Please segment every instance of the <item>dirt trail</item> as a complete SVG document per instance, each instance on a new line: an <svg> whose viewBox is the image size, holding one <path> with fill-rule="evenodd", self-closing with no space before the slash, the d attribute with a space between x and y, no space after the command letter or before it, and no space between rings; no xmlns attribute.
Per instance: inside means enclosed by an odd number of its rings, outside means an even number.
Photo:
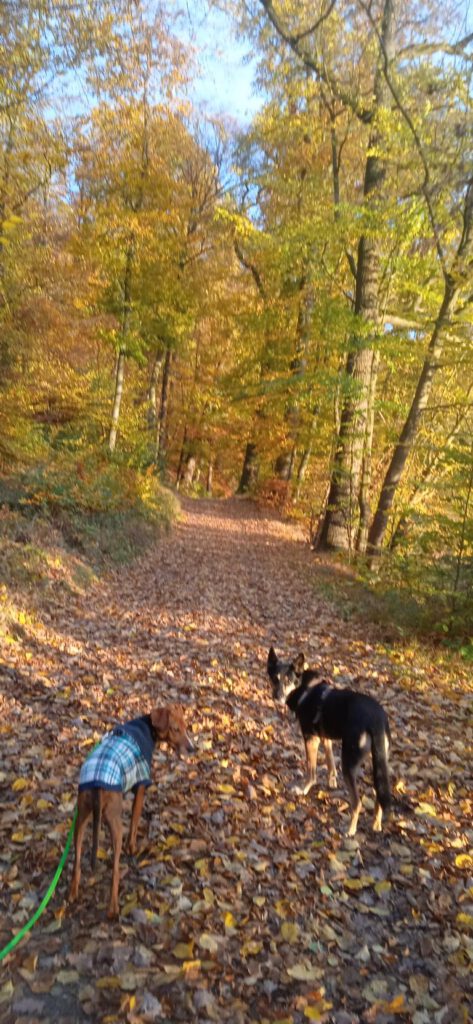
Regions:
<svg viewBox="0 0 473 1024"><path fill-rule="evenodd" d="M416 665L400 670L361 626L340 621L318 591L311 552L298 530L237 500L228 502L185 502L181 523L135 566L104 580L84 597L55 607L42 623L25 627L23 642L6 646L0 670L0 949L34 911L57 865L73 811L78 768L90 746L116 719L125 719L176 696L184 702L198 750L187 762L176 762L166 750L157 751L154 762L155 785L148 795L137 862L123 858L120 922L110 925L105 919L110 870L108 841L95 878L90 877L86 849L81 900L76 910L65 905L70 863L51 904L30 935L0 967L0 1020L7 1024L169 1021L228 1021L232 1024L304 1024L308 1019L347 1024L359 1021L466 1024L473 948L471 785L467 748L471 735L471 699L461 686L447 695ZM303 767L302 746L292 720L271 702L264 666L270 643L286 654L304 650L309 661L344 683L352 681L380 698L388 711L394 735L393 782L406 806L396 811L381 837L369 832L370 811L363 811L356 840L343 838L348 818L344 791L327 792L325 766L321 764L318 787L306 798L293 799L289 788ZM366 806L372 797L368 779L362 785Z"/></svg>

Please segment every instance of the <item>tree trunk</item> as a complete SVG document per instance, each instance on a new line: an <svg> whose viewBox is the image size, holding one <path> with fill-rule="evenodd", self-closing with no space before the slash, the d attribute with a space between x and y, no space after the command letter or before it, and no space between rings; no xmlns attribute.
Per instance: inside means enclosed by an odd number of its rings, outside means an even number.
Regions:
<svg viewBox="0 0 473 1024"><path fill-rule="evenodd" d="M371 373L371 385L368 400L368 411L366 427L367 431L364 448L360 486L358 499L360 512L359 526L356 541L356 551L365 553L371 517L370 495L372 467L372 445L374 428L375 396L380 353L376 350L373 354L373 363Z"/></svg>
<svg viewBox="0 0 473 1024"><path fill-rule="evenodd" d="M305 374L307 363L307 353L310 340L312 320L311 316L314 302L313 292L311 286L306 290L310 271L308 267L304 272L299 284L300 296L296 332L296 351L290 367L295 387ZM288 440L290 447L278 455L275 464L275 470L277 477L289 483L293 475L298 438L301 421L301 412L297 390L287 403L284 416L288 429Z"/></svg>
<svg viewBox="0 0 473 1024"><path fill-rule="evenodd" d="M120 349L116 362L115 389L114 401L112 413L112 422L109 437L109 449L112 454L115 449L117 437L121 403L123 393L124 375L125 362L126 354L124 349Z"/></svg>
<svg viewBox="0 0 473 1024"><path fill-rule="evenodd" d="M257 451L257 446L255 442L249 441L246 446L243 466L239 484L237 490L237 494L244 494L253 489L257 483L259 470Z"/></svg>
<svg viewBox="0 0 473 1024"><path fill-rule="evenodd" d="M320 548L351 550L363 469L363 458L371 459L367 447L373 434L368 428L370 394L374 394L377 363L373 358L373 349L364 345L367 323L375 340L380 322L380 258L379 243L375 236L364 234L359 239L356 270L355 315L360 318L360 336L352 338L352 346L347 358L345 374L347 387L342 407L341 419L332 472L327 506L320 532L319 544ZM386 163L379 155L382 145L382 128L378 124L376 116L389 102L389 93L383 71L384 59L390 59L393 51L393 0L385 0L381 33L381 51L375 81L375 101L374 122L370 133L364 183L365 204L374 216L378 199L386 174Z"/></svg>
<svg viewBox="0 0 473 1024"><path fill-rule="evenodd" d="M214 459L210 458L208 464L206 483L206 492L209 497L211 497L213 492L213 477L214 465L213 460Z"/></svg>
<svg viewBox="0 0 473 1024"><path fill-rule="evenodd" d="M468 287L471 279L471 259L473 243L473 178L469 179L466 189L463 210L463 228L461 237L449 271L444 267L444 294L441 307L435 324L412 404L384 480L375 516L369 534L367 548L371 565L380 554L387 526L390 510L408 458L417 434L421 418L429 399L435 374L439 367L440 358L444 347L445 333L455 309L462 284Z"/></svg>
<svg viewBox="0 0 473 1024"><path fill-rule="evenodd" d="M127 249L123 290L123 303L121 337L122 341L118 355L116 367L115 388L111 427L109 437L109 449L112 454L115 450L123 391L126 353L126 341L129 329L131 310L131 292L134 250L134 244L132 239Z"/></svg>
<svg viewBox="0 0 473 1024"><path fill-rule="evenodd" d="M433 476L442 455L438 450L432 457L428 458L419 475L416 479L408 500L406 509L401 515L390 540L389 545L390 550L395 550L408 534L410 523L409 518L412 510L420 499L425 496L426 486ZM465 406L457 412L454 422L444 440L444 448L448 448L453 438L457 435L464 424L469 408L468 404L473 388L473 384L469 385L465 397Z"/></svg>
<svg viewBox="0 0 473 1024"><path fill-rule="evenodd" d="M147 420L148 430L155 433L157 424L157 396L159 376L162 363L162 356L156 355L154 361L150 376L148 392L148 399Z"/></svg>
<svg viewBox="0 0 473 1024"><path fill-rule="evenodd" d="M161 467L161 471L164 471L166 462L167 450L168 409L170 382L170 374L173 354L171 348L167 347L165 353L162 378L161 397L157 426L155 458L156 464Z"/></svg>
<svg viewBox="0 0 473 1024"><path fill-rule="evenodd" d="M176 486L179 491L184 461L187 448L187 444L188 430L187 424L185 424L184 429L183 437L181 446L178 465L176 473Z"/></svg>
<svg viewBox="0 0 473 1024"><path fill-rule="evenodd" d="M455 302L457 291L451 280L447 280L442 305L437 319L409 413L406 420L385 476L375 515L369 532L367 550L371 561L380 555L383 542L393 501L419 428L420 421L430 395L435 374L439 366L439 360L443 350L445 329L448 325Z"/></svg>
<svg viewBox="0 0 473 1024"><path fill-rule="evenodd" d="M312 413L311 423L309 432L309 436L304 449L303 449L296 475L296 487L294 497L296 503L299 498L302 485L306 475L310 457L312 453L315 431L317 423L318 407L315 407Z"/></svg>

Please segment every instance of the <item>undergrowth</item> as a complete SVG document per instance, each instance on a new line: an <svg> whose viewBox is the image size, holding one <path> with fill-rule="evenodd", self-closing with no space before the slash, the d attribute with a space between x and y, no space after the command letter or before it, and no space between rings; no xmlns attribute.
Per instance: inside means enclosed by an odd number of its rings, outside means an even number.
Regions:
<svg viewBox="0 0 473 1024"><path fill-rule="evenodd" d="M376 574L369 572L363 564L350 566L336 558L316 557L317 575L316 587L336 608L340 616L346 620L354 618L377 627L388 642L419 640L445 647L460 655L464 661L473 661L473 630L472 625L473 603L470 595L453 594L437 585L432 568L429 576L427 569L401 573L392 560Z"/></svg>
<svg viewBox="0 0 473 1024"><path fill-rule="evenodd" d="M64 458L37 464L13 475L0 477L0 635L21 632L30 617L47 608L49 601L67 601L68 595L84 592L105 568L125 563L138 556L152 543L159 531L169 528L179 509L177 499L152 476L96 456L73 462Z"/></svg>

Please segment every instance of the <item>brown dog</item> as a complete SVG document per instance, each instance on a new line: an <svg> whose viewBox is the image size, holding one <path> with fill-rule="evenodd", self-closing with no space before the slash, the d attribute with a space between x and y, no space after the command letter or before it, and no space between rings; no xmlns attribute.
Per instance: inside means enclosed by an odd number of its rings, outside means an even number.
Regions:
<svg viewBox="0 0 473 1024"><path fill-rule="evenodd" d="M123 794L131 790L135 791L127 847L131 854L136 853L136 841L138 825L143 807L146 787L150 784L151 760L156 741L166 741L181 754L194 748L186 732L183 707L174 703L118 726L106 736L85 762L80 772L77 815L74 837L75 860L69 895L70 902L77 899L81 874L80 864L83 839L88 819L93 815L93 838L91 858L92 869L95 868L100 822L102 811L107 824L113 845L113 869L110 901L107 916L112 919L118 916L119 868L123 837L122 812Z"/></svg>

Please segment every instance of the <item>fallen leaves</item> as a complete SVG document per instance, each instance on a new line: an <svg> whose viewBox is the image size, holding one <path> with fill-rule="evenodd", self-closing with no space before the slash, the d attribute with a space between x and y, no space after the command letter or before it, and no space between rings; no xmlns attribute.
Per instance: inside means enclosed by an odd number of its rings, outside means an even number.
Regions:
<svg viewBox="0 0 473 1024"><path fill-rule="evenodd" d="M74 805L78 766L110 724L177 695L184 703L198 752L186 762L176 762L169 752L157 750L135 862L122 857L121 920L111 925L104 918L109 885L110 857L105 831L95 879L90 876L85 850L81 902L73 912L63 903L68 879L62 878L54 902L6 966L11 975L0 982L0 1002L9 1022L72 1016L113 1024L199 1019L236 1024L303 1024L309 1020L356 1024L400 1018L419 1024L462 1024L473 958L471 797L465 772L467 719L461 696L435 695L413 675L408 686L393 681L391 660L351 626L341 625L313 588L307 550L290 525L258 518L249 505L192 503L182 524L136 567L97 586L88 600L54 610L48 626L36 625L22 645L10 645L0 677L2 764L0 772L0 946L30 917L49 883L62 851ZM320 764L317 788L298 800L289 789L303 763L302 743L287 714L272 704L263 666L269 644L277 641L286 651L304 649L311 662L334 672L342 686L361 673L386 706L393 730L393 789L407 804L407 814L396 809L381 836L370 833L369 785L362 783L365 807L356 839L343 838L348 816L345 791L328 792L325 764ZM291 586L280 587L281 565L290 576Z"/></svg>

